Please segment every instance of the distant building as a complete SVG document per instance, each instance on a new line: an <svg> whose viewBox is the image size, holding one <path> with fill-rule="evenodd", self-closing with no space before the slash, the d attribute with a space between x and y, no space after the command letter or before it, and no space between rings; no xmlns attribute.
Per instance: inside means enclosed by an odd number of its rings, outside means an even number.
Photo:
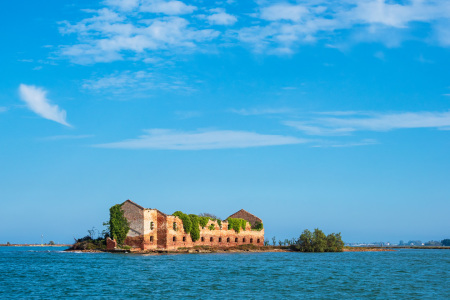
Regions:
<svg viewBox="0 0 450 300"><path fill-rule="evenodd" d="M160 249L173 250L182 247L193 247L197 245L224 247L228 247L245 244L264 245L264 229L260 230L252 230L252 226L258 222L262 223L261 219L251 214L243 209L231 215L230 218L240 218L248 221L246 228L238 233L232 229L228 229L228 221L222 221L221 227L216 220L209 220L205 228L200 226L200 237L198 241L193 242L189 233L185 233L182 220L178 217L163 213L156 209L145 208L137 204L130 200L126 200L122 205L122 209L129 223L130 229L125 240L124 244L141 250Z"/></svg>

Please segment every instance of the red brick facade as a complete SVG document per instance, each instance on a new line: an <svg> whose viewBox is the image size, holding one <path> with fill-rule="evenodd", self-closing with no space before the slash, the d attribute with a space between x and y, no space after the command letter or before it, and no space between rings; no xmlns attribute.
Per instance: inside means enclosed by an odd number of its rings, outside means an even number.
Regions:
<svg viewBox="0 0 450 300"><path fill-rule="evenodd" d="M261 219L243 210L239 211L244 213L239 217L248 221L246 229L236 233L233 229L228 230L228 221L222 221L222 226L220 227L217 222L210 220L204 228L200 228L200 238L197 242L192 242L191 235L184 232L182 220L177 217L165 214L155 209L146 209L129 200L123 203L122 208L125 216L128 220L130 224L130 230L125 241L125 244L142 250L157 249L174 250L183 247L189 248L199 245L221 247L229 247L246 244L252 244L262 246L264 245L264 228L260 231L252 230L251 227L254 223L256 219L262 223ZM212 223L215 229L211 231L209 228ZM235 213L229 217L237 218Z"/></svg>

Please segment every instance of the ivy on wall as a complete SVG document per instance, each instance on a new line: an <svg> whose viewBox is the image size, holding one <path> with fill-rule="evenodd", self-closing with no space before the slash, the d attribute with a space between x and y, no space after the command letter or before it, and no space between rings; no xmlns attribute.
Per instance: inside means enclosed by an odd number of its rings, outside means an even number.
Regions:
<svg viewBox="0 0 450 300"><path fill-rule="evenodd" d="M128 220L125 218L123 210L121 208L122 204L116 204L110 208L110 217L109 224L110 236L117 241L118 245L122 245L127 235L130 228L129 225Z"/></svg>
<svg viewBox="0 0 450 300"><path fill-rule="evenodd" d="M199 227L200 223L200 219L201 218L196 215L192 214L188 215L180 211L177 211L172 215L178 217L182 220L185 233L190 233L191 238L193 242L194 242L200 239L200 231Z"/></svg>
<svg viewBox="0 0 450 300"><path fill-rule="evenodd" d="M228 223L228 227L229 231L231 229L235 230L236 233L239 233L241 229L245 231L245 229L247 221L243 219L237 218L229 218L227 219Z"/></svg>
<svg viewBox="0 0 450 300"><path fill-rule="evenodd" d="M259 222L255 222L255 223L252 227L251 226L252 230L261 231L263 228L263 223Z"/></svg>

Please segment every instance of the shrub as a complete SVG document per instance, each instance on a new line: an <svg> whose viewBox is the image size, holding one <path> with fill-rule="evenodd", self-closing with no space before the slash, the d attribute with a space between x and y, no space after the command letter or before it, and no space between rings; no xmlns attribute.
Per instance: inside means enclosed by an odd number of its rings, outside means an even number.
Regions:
<svg viewBox="0 0 450 300"><path fill-rule="evenodd" d="M295 244L291 245L291 249L296 251L307 252L343 252L344 243L342 240L340 232L339 234L332 233L327 236L319 229L317 227L312 234L308 229L304 230Z"/></svg>
<svg viewBox="0 0 450 300"><path fill-rule="evenodd" d="M215 228L214 224L210 224L209 228L208 226L209 230L215 230Z"/></svg>

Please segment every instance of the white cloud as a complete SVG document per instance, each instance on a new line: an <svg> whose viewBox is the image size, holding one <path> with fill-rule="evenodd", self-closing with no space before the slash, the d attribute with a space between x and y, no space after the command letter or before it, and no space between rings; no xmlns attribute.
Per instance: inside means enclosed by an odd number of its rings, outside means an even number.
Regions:
<svg viewBox="0 0 450 300"><path fill-rule="evenodd" d="M169 15L176 15L189 14L193 12L197 9L196 7L191 5L187 5L180 1L170 1L154 0L152 1L143 1L143 2L140 8L141 12L146 12L161 13Z"/></svg>
<svg viewBox="0 0 450 300"><path fill-rule="evenodd" d="M290 121L284 122L284 124L295 128L309 135L338 135L349 134L356 131L388 131L400 129L429 128L433 128L442 129L450 126L450 112L414 112L392 113L363 113L355 116L354 114L345 115L340 112L340 114L333 114L333 117L322 117L301 121Z"/></svg>
<svg viewBox="0 0 450 300"><path fill-rule="evenodd" d="M51 104L49 99L46 98L47 91L41 88L34 86L22 84L19 87L20 98L27 104L28 108L37 114L46 119L48 119L70 127L71 125L67 123L66 118L66 111L60 108L56 105Z"/></svg>
<svg viewBox="0 0 450 300"><path fill-rule="evenodd" d="M260 18L271 21L281 20L300 21L304 15L309 14L308 8L301 5L294 5L286 3L280 3L261 8Z"/></svg>
<svg viewBox="0 0 450 300"><path fill-rule="evenodd" d="M118 142L95 145L95 147L108 148L131 149L146 149L189 150L205 150L218 149L243 148L269 146L297 144L309 142L306 140L290 136L272 135L267 135L244 131L221 130L188 132L170 130L168 129L151 129L145 130L145 134L135 139L131 139Z"/></svg>
<svg viewBox="0 0 450 300"><path fill-rule="evenodd" d="M206 17L210 24L215 25L232 25L236 23L238 19L234 16L227 13L226 13L224 9L214 9L212 10L214 13Z"/></svg>
<svg viewBox="0 0 450 300"><path fill-rule="evenodd" d="M189 21L184 18L173 16L144 18L149 16L131 14L115 11L111 8L105 8L95 11L87 11L95 15L74 24L65 21L60 31L64 34L74 34L78 36L79 43L62 47L61 55L71 58L74 62L83 64L121 60L130 56L145 60L155 51L167 51L172 52L196 49L197 45L216 38L220 32L210 29L200 29L190 26Z"/></svg>
<svg viewBox="0 0 450 300"><path fill-rule="evenodd" d="M444 46L450 46L450 31L448 26L450 19L450 2L431 0L427 1L421 0L404 1L400 4L393 1L377 0L345 0L341 1L326 0L301 1L301 4L261 2L259 9L260 13L254 15L268 22L241 29L238 34L240 40L252 46L255 51L267 53L290 54L301 44L314 42L323 39L329 42L336 36L342 37L342 33L348 34L346 43L363 42L381 42L390 47L399 46L404 40L409 39L438 43ZM431 36L424 37L414 36L413 32L415 25L419 22L431 24Z"/></svg>

